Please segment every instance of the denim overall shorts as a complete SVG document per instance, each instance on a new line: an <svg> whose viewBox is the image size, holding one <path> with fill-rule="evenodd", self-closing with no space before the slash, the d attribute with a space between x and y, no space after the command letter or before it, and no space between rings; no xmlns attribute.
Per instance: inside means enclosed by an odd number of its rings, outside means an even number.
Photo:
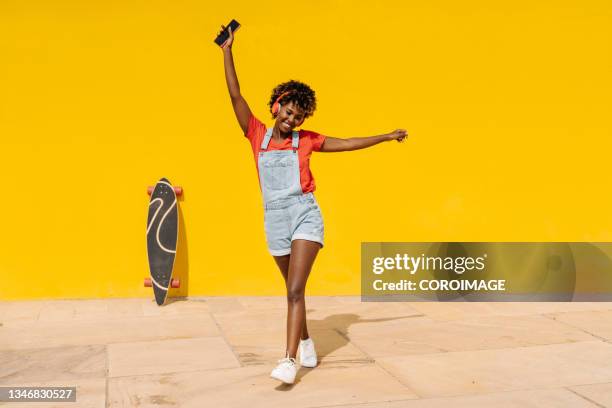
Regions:
<svg viewBox="0 0 612 408"><path fill-rule="evenodd" d="M258 160L259 175L264 205L264 224L268 249L272 256L283 256L291 253L291 242L296 239L301 239L317 242L323 246L323 238L324 232L322 216L318 205L312 193L303 194L300 179L300 173L298 156L299 134L295 130L292 135L292 149L267 151L272 135L272 129L268 129L262 142Z"/></svg>

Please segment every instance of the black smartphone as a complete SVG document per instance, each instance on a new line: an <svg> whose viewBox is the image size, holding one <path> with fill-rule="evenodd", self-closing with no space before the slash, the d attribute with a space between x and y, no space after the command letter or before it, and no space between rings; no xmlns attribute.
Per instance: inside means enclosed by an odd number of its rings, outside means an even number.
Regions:
<svg viewBox="0 0 612 408"><path fill-rule="evenodd" d="M216 38L214 41L216 44L220 46L228 39L229 35L228 28L232 27L231 28L233 34L240 26L240 25L236 20L232 19L231 21L225 28Z"/></svg>

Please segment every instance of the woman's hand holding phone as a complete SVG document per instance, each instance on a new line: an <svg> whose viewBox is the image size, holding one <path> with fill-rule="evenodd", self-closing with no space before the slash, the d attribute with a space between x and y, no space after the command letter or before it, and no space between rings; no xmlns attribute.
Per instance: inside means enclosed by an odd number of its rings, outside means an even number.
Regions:
<svg viewBox="0 0 612 408"><path fill-rule="evenodd" d="M232 29L231 27L228 27L228 37L225 41L220 47L224 50L230 48L230 50L234 39ZM222 30L219 32L219 36L225 29L225 27L223 24L221 27Z"/></svg>

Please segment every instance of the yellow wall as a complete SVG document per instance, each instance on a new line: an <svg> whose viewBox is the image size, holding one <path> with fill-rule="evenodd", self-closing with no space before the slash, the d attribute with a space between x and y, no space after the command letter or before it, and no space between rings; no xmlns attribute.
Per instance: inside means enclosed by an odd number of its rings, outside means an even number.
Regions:
<svg viewBox="0 0 612 408"><path fill-rule="evenodd" d="M180 206L184 230L178 269L189 277L179 295L283 294L282 279L265 247L260 195L251 151L234 118L223 80L222 53L212 42L219 26L234 17L243 24L233 49L243 93L257 117L270 121L265 106L274 85L292 78L308 82L317 92L319 110L303 127L337 137L365 136L407 127L410 137L406 144L389 143L359 152L315 155L312 164L326 227L326 242L309 281L308 294L358 294L361 241L612 241L612 191L610 184L612 3L602 0L520 1L352 2L348 1L272 2L235 1L223 4L198 1L62 1L4 0L0 4L0 173L5 180L0 241L0 299L152 296L141 281L148 273L145 247L146 187L163 175L186 190Z"/></svg>

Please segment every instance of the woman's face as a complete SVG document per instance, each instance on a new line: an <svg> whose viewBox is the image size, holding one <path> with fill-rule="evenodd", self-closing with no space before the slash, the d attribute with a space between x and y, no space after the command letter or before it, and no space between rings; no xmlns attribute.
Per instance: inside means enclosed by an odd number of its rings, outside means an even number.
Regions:
<svg viewBox="0 0 612 408"><path fill-rule="evenodd" d="M304 122L305 116L304 111L291 101L291 102L282 105L276 118L276 124L280 131L284 133L289 133L296 127L300 126Z"/></svg>

